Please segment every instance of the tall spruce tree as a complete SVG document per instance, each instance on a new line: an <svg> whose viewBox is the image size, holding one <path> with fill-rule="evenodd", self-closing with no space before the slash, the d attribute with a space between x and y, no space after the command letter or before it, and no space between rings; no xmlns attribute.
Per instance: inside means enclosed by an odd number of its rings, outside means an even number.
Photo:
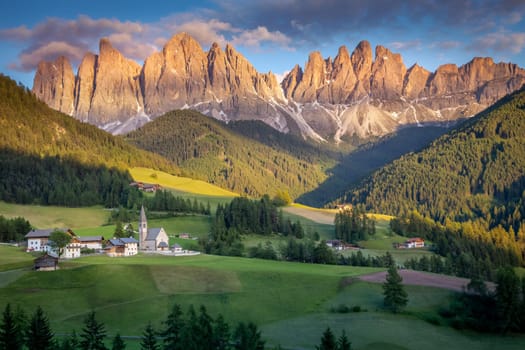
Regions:
<svg viewBox="0 0 525 350"><path fill-rule="evenodd" d="M393 312L396 313L400 311L407 305L408 301L408 297L406 292L402 283L402 278L399 274L395 266L390 266L386 277L386 281L383 285L384 297L384 305Z"/></svg>
<svg viewBox="0 0 525 350"><path fill-rule="evenodd" d="M321 342L319 346L315 346L317 350L337 350L337 344L336 339L330 327L328 327L323 333L322 337L321 338Z"/></svg>
<svg viewBox="0 0 525 350"><path fill-rule="evenodd" d="M61 343L60 346L60 350L77 350L79 346L79 340L75 330L73 330L73 331L70 335L65 337Z"/></svg>
<svg viewBox="0 0 525 350"><path fill-rule="evenodd" d="M214 325L213 334L213 340L212 345L213 349L218 350L225 350L229 349L230 332L229 325L225 321L222 315L220 313L215 321Z"/></svg>
<svg viewBox="0 0 525 350"><path fill-rule="evenodd" d="M84 327L80 336L81 339L79 344L81 350L108 350L104 344L104 339L106 336L106 332L104 324L100 323L96 320L96 316L94 311L90 312L84 322Z"/></svg>
<svg viewBox="0 0 525 350"><path fill-rule="evenodd" d="M520 317L520 280L513 268L508 267L499 270L497 275L496 298L496 302L500 327L501 331L505 333L511 330L515 330L519 329Z"/></svg>
<svg viewBox="0 0 525 350"><path fill-rule="evenodd" d="M28 349L35 350L46 350L55 348L55 344L53 340L54 335L50 327L49 321L44 312L40 306L38 306L30 320L28 328L26 334L26 344Z"/></svg>
<svg viewBox="0 0 525 350"><path fill-rule="evenodd" d="M157 343L156 334L151 322L149 322L146 327L143 333L142 337L141 346L141 350L157 350L159 349L159 345Z"/></svg>
<svg viewBox="0 0 525 350"><path fill-rule="evenodd" d="M112 350L124 350L126 349L126 345L120 334L121 333L117 333L114 338L113 341L112 346Z"/></svg>
<svg viewBox="0 0 525 350"><path fill-rule="evenodd" d="M337 345L337 350L352 350L351 343L348 339L348 338L345 331L343 330L341 335L338 340Z"/></svg>
<svg viewBox="0 0 525 350"><path fill-rule="evenodd" d="M22 331L17 323L16 324L15 316L11 310L11 305L8 303L5 308L3 313L2 322L0 326L0 349L4 350L18 350L23 348L23 342Z"/></svg>
<svg viewBox="0 0 525 350"><path fill-rule="evenodd" d="M264 350L264 346L265 342L262 340L260 332L255 324L251 322L247 324L240 322L234 332L233 339L234 345L234 349L239 350Z"/></svg>
<svg viewBox="0 0 525 350"><path fill-rule="evenodd" d="M163 348L166 350L181 350L181 333L184 326L183 313L179 304L174 304L170 313L165 321L163 321L164 329L160 333L163 339Z"/></svg>

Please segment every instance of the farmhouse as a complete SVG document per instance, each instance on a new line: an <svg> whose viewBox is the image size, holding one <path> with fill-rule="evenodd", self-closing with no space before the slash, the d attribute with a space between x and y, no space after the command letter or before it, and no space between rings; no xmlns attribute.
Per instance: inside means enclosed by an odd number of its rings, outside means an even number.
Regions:
<svg viewBox="0 0 525 350"><path fill-rule="evenodd" d="M419 248L423 248L425 247L425 243L424 239L417 237L413 238L411 238L407 240L403 243L398 243L394 244L394 247L400 249L408 249Z"/></svg>
<svg viewBox="0 0 525 350"><path fill-rule="evenodd" d="M344 245L342 241L338 240L327 240L326 243L327 246L334 249L335 250L342 250L344 249Z"/></svg>
<svg viewBox="0 0 525 350"><path fill-rule="evenodd" d="M112 257L125 256L130 256L138 254L138 245L139 241L131 237L129 238L116 238L108 240L107 245L105 249L107 255Z"/></svg>
<svg viewBox="0 0 525 350"><path fill-rule="evenodd" d="M38 251L46 252L49 254L54 256L58 254L50 242L49 238L52 232L56 231L56 229L44 229L40 230L33 230L26 234L25 238L27 239L27 252ZM62 256L64 258L75 258L80 256L80 252L81 246L79 238L76 235L71 229L60 229L58 230L66 233L70 235L71 241L64 249Z"/></svg>
<svg viewBox="0 0 525 350"><path fill-rule="evenodd" d="M130 185L131 187L135 187L141 191L153 193L162 188L161 185L157 184L152 184L140 182L131 182Z"/></svg>
<svg viewBox="0 0 525 350"><path fill-rule="evenodd" d="M45 271L56 270L57 268L58 262L58 258L51 256L46 253L42 256L35 259L34 262L34 269L38 271Z"/></svg>
<svg viewBox="0 0 525 350"><path fill-rule="evenodd" d="M79 242L81 246L81 248L85 248L89 249L100 250L103 248L103 244L104 238L103 236L81 236L83 237L78 237Z"/></svg>
<svg viewBox="0 0 525 350"><path fill-rule="evenodd" d="M141 209L139 221L139 238L140 236L139 248L140 250L149 251L165 251L169 250L169 240L167 234L163 228L152 228L148 229L147 220L144 208L142 205Z"/></svg>

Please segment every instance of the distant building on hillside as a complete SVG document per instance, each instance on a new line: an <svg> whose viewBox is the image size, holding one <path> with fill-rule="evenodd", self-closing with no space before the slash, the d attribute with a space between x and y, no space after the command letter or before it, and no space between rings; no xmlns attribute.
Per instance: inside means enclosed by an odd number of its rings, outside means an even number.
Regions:
<svg viewBox="0 0 525 350"><path fill-rule="evenodd" d="M92 249L97 250L101 250L103 247L104 237L102 236L79 236L78 239L82 248Z"/></svg>
<svg viewBox="0 0 525 350"><path fill-rule="evenodd" d="M148 229L147 219L143 205L141 208L139 222L139 249L146 251L165 251L169 250L169 239L165 231L162 227L158 228L152 228Z"/></svg>
<svg viewBox="0 0 525 350"><path fill-rule="evenodd" d="M157 184L153 184L140 182L131 182L130 185L131 187L135 187L140 190L146 192L154 193L155 192L158 190L162 189L161 185Z"/></svg>
<svg viewBox="0 0 525 350"><path fill-rule="evenodd" d="M394 246L395 248L402 249L425 248L425 243L424 239L418 237L414 237L407 240L403 243L395 243Z"/></svg>
<svg viewBox="0 0 525 350"><path fill-rule="evenodd" d="M57 230L57 229L44 229L38 230L33 230L26 234L25 238L27 239L27 252L38 251L45 252L53 256L58 256L58 252L54 248L50 241L50 237L53 232ZM81 243L78 236L70 229L58 229L60 231L67 233L71 238L71 242L65 247L61 258L75 258L80 256Z"/></svg>
<svg viewBox="0 0 525 350"><path fill-rule="evenodd" d="M132 256L138 254L138 245L139 241L131 237L129 238L116 238L108 240L105 250L107 255L113 257L128 256Z"/></svg>
<svg viewBox="0 0 525 350"><path fill-rule="evenodd" d="M46 253L42 256L35 259L34 262L34 269L38 271L45 271L56 270L58 265L58 258L52 256Z"/></svg>

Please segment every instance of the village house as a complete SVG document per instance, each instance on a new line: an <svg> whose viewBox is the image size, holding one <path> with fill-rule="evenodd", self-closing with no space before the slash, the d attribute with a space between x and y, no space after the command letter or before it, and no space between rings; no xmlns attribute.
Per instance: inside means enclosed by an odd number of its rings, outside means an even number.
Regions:
<svg viewBox="0 0 525 350"><path fill-rule="evenodd" d="M153 193L162 188L161 185L157 184L153 184L140 182L131 182L130 185L131 187L135 187L141 191Z"/></svg>
<svg viewBox="0 0 525 350"><path fill-rule="evenodd" d="M327 246L335 250L342 250L344 249L344 245L342 241L338 240L327 240L326 243Z"/></svg>
<svg viewBox="0 0 525 350"><path fill-rule="evenodd" d="M138 245L139 241L131 237L129 238L115 238L108 240L107 245L105 249L107 255L111 257L130 256L138 254Z"/></svg>
<svg viewBox="0 0 525 350"><path fill-rule="evenodd" d="M173 253L182 253L183 251L182 247L179 244L175 243L172 247L171 249Z"/></svg>
<svg viewBox="0 0 525 350"><path fill-rule="evenodd" d="M400 249L406 249L423 248L425 247L425 243L424 239L418 237L414 237L407 240L403 243L396 243L395 242L394 247Z"/></svg>
<svg viewBox="0 0 525 350"><path fill-rule="evenodd" d="M27 239L27 252L37 251L45 252L53 256L58 256L58 252L55 249L50 242L49 238L53 232L58 229L43 229L41 230L33 230L26 234L25 238ZM61 257L66 259L80 257L81 245L77 235L70 229L60 229L58 230L66 233L70 235L71 239L70 243L65 247Z"/></svg>
<svg viewBox="0 0 525 350"><path fill-rule="evenodd" d="M56 270L58 265L58 258L51 256L46 253L42 256L35 259L34 262L34 269L37 271L47 271Z"/></svg>
<svg viewBox="0 0 525 350"><path fill-rule="evenodd" d="M80 241L81 248L97 250L97 251L102 249L103 247L104 236L82 236L78 237L79 243Z"/></svg>
<svg viewBox="0 0 525 350"><path fill-rule="evenodd" d="M152 228L148 229L147 220L144 208L142 205L141 209L139 221L139 249L145 251L165 251L169 250L169 239L165 231L162 227L160 228Z"/></svg>

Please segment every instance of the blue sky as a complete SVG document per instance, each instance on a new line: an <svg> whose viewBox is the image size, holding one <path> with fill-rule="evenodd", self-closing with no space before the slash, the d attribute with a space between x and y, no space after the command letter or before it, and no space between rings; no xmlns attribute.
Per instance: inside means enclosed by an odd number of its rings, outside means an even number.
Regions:
<svg viewBox="0 0 525 350"><path fill-rule="evenodd" d="M360 40L369 40L372 46L382 45L402 55L407 68L416 62L430 70L435 70L440 64L449 63L463 64L476 56L491 56L497 61L513 62L525 67L525 1L521 0L327 0L213 0L209 1L131 0L126 1L74 0L18 0L4 4L0 18L0 71L31 88L35 68L40 60L52 60L61 55L68 56L75 69L86 51L98 52L98 42L101 37L109 37L111 41L124 55L141 63L151 53L162 48L163 44L174 34L184 31L195 37L206 51L216 41L223 47L229 42L261 72L271 71L281 76L296 64L304 66L310 52L320 50L324 57L335 56L339 46L345 45L351 53Z"/></svg>

